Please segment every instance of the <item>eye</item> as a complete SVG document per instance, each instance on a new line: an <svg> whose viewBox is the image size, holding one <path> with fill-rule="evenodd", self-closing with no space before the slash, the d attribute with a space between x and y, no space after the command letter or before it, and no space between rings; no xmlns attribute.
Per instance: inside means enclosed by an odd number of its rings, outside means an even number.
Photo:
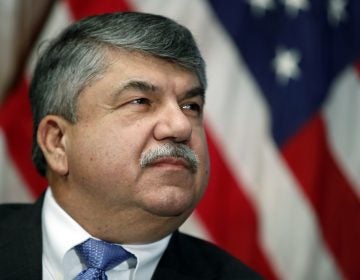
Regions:
<svg viewBox="0 0 360 280"><path fill-rule="evenodd" d="M132 100L128 103L132 104L145 105L146 105L150 104L150 100L146 98L138 98L136 99Z"/></svg>
<svg viewBox="0 0 360 280"><path fill-rule="evenodd" d="M196 115L200 115L202 114L203 108L200 104L196 103L188 103L181 105L182 110L184 110L192 112L198 114Z"/></svg>

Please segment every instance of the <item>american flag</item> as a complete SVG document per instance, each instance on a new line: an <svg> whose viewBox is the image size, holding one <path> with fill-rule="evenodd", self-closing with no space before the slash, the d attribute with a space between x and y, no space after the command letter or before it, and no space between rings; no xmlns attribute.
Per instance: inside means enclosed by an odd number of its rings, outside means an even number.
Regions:
<svg viewBox="0 0 360 280"><path fill-rule="evenodd" d="M38 41L53 37L72 22L85 16L105 12L131 10L165 15L188 27L194 34L207 63L209 86L207 93L206 124L211 160L211 175L207 193L182 230L212 241L242 260L269 279L360 279L360 143L360 22L360 0L119 0L98 1L94 0L65 0L56 2L42 31ZM30 159L31 135L31 116L27 96L28 85L37 52L34 51L22 78L0 108L0 201L32 201L42 193L47 184L36 173Z"/></svg>

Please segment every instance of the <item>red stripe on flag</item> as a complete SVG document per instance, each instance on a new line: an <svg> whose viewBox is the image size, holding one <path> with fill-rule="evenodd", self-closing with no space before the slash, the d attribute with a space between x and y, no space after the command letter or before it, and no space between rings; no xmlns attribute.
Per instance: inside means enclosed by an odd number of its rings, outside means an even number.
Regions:
<svg viewBox="0 0 360 280"><path fill-rule="evenodd" d="M259 232L256 213L253 206L246 196L241 190L242 189L232 174L219 149L220 145L217 144L207 128L208 143L211 162L211 173L208 187L204 197L199 204L196 210L198 215L216 243L220 246L252 267L268 279L277 279L259 244L258 237Z"/></svg>
<svg viewBox="0 0 360 280"><path fill-rule="evenodd" d="M68 5L70 6L70 10L74 18L74 19L78 20L85 17L98 14L114 12L119 11L129 11L130 7L126 1L122 0L108 0L104 1L94 0L87 0L86 2L82 0L67 0Z"/></svg>
<svg viewBox="0 0 360 280"><path fill-rule="evenodd" d="M325 240L339 265L347 279L360 279L360 271L358 263L360 256L360 204L357 196L349 183L340 170L332 155L326 139L326 135L325 126L321 117L317 115L293 138L285 146L283 150L283 155L302 187L305 194L308 198L314 209L322 231Z"/></svg>
<svg viewBox="0 0 360 280"><path fill-rule="evenodd" d="M31 193L36 197L40 195L44 191L47 184L46 180L39 175L36 170L31 159L32 127L32 118L28 94L28 85L25 79L23 77L15 89L9 94L7 100L2 105L0 109L0 127L2 127L5 136L8 149L10 156L19 171L18 175L22 177L24 181L30 188Z"/></svg>
<svg viewBox="0 0 360 280"><path fill-rule="evenodd" d="M360 60L355 64L355 68L360 79Z"/></svg>

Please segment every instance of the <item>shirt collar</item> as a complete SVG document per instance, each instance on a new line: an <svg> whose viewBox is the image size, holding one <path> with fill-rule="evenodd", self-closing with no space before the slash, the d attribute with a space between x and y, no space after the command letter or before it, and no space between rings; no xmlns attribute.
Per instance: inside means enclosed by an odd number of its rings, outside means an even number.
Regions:
<svg viewBox="0 0 360 280"><path fill-rule="evenodd" d="M75 246L83 242L92 236L80 226L77 222L60 207L54 198L50 187L46 190L42 215L42 224L44 248L44 252L43 253L55 275L59 275L63 274L64 255ZM136 245L126 244L121 244L124 248L135 256L137 260L135 270L136 279L145 279L152 275L156 267L170 240L171 234L162 239L153 243Z"/></svg>
<svg viewBox="0 0 360 280"><path fill-rule="evenodd" d="M48 264L55 275L63 275L63 259L67 251L91 237L80 225L76 222L58 205L53 196L51 188L48 188L45 195L42 216L43 237L44 247L43 253L46 261L48 259Z"/></svg>

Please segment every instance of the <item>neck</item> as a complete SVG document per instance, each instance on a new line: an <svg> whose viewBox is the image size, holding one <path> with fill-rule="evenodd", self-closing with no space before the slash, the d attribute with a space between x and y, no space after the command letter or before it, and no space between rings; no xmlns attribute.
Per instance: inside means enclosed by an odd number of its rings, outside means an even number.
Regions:
<svg viewBox="0 0 360 280"><path fill-rule="evenodd" d="M79 224L92 236L109 242L121 244L143 244L155 242L174 232L185 220L191 212L182 214L178 216L165 217L156 215L135 207L119 205L113 206L105 202L101 203L86 195L67 189L67 186L60 186L58 187L52 186L53 195L58 204Z"/></svg>

